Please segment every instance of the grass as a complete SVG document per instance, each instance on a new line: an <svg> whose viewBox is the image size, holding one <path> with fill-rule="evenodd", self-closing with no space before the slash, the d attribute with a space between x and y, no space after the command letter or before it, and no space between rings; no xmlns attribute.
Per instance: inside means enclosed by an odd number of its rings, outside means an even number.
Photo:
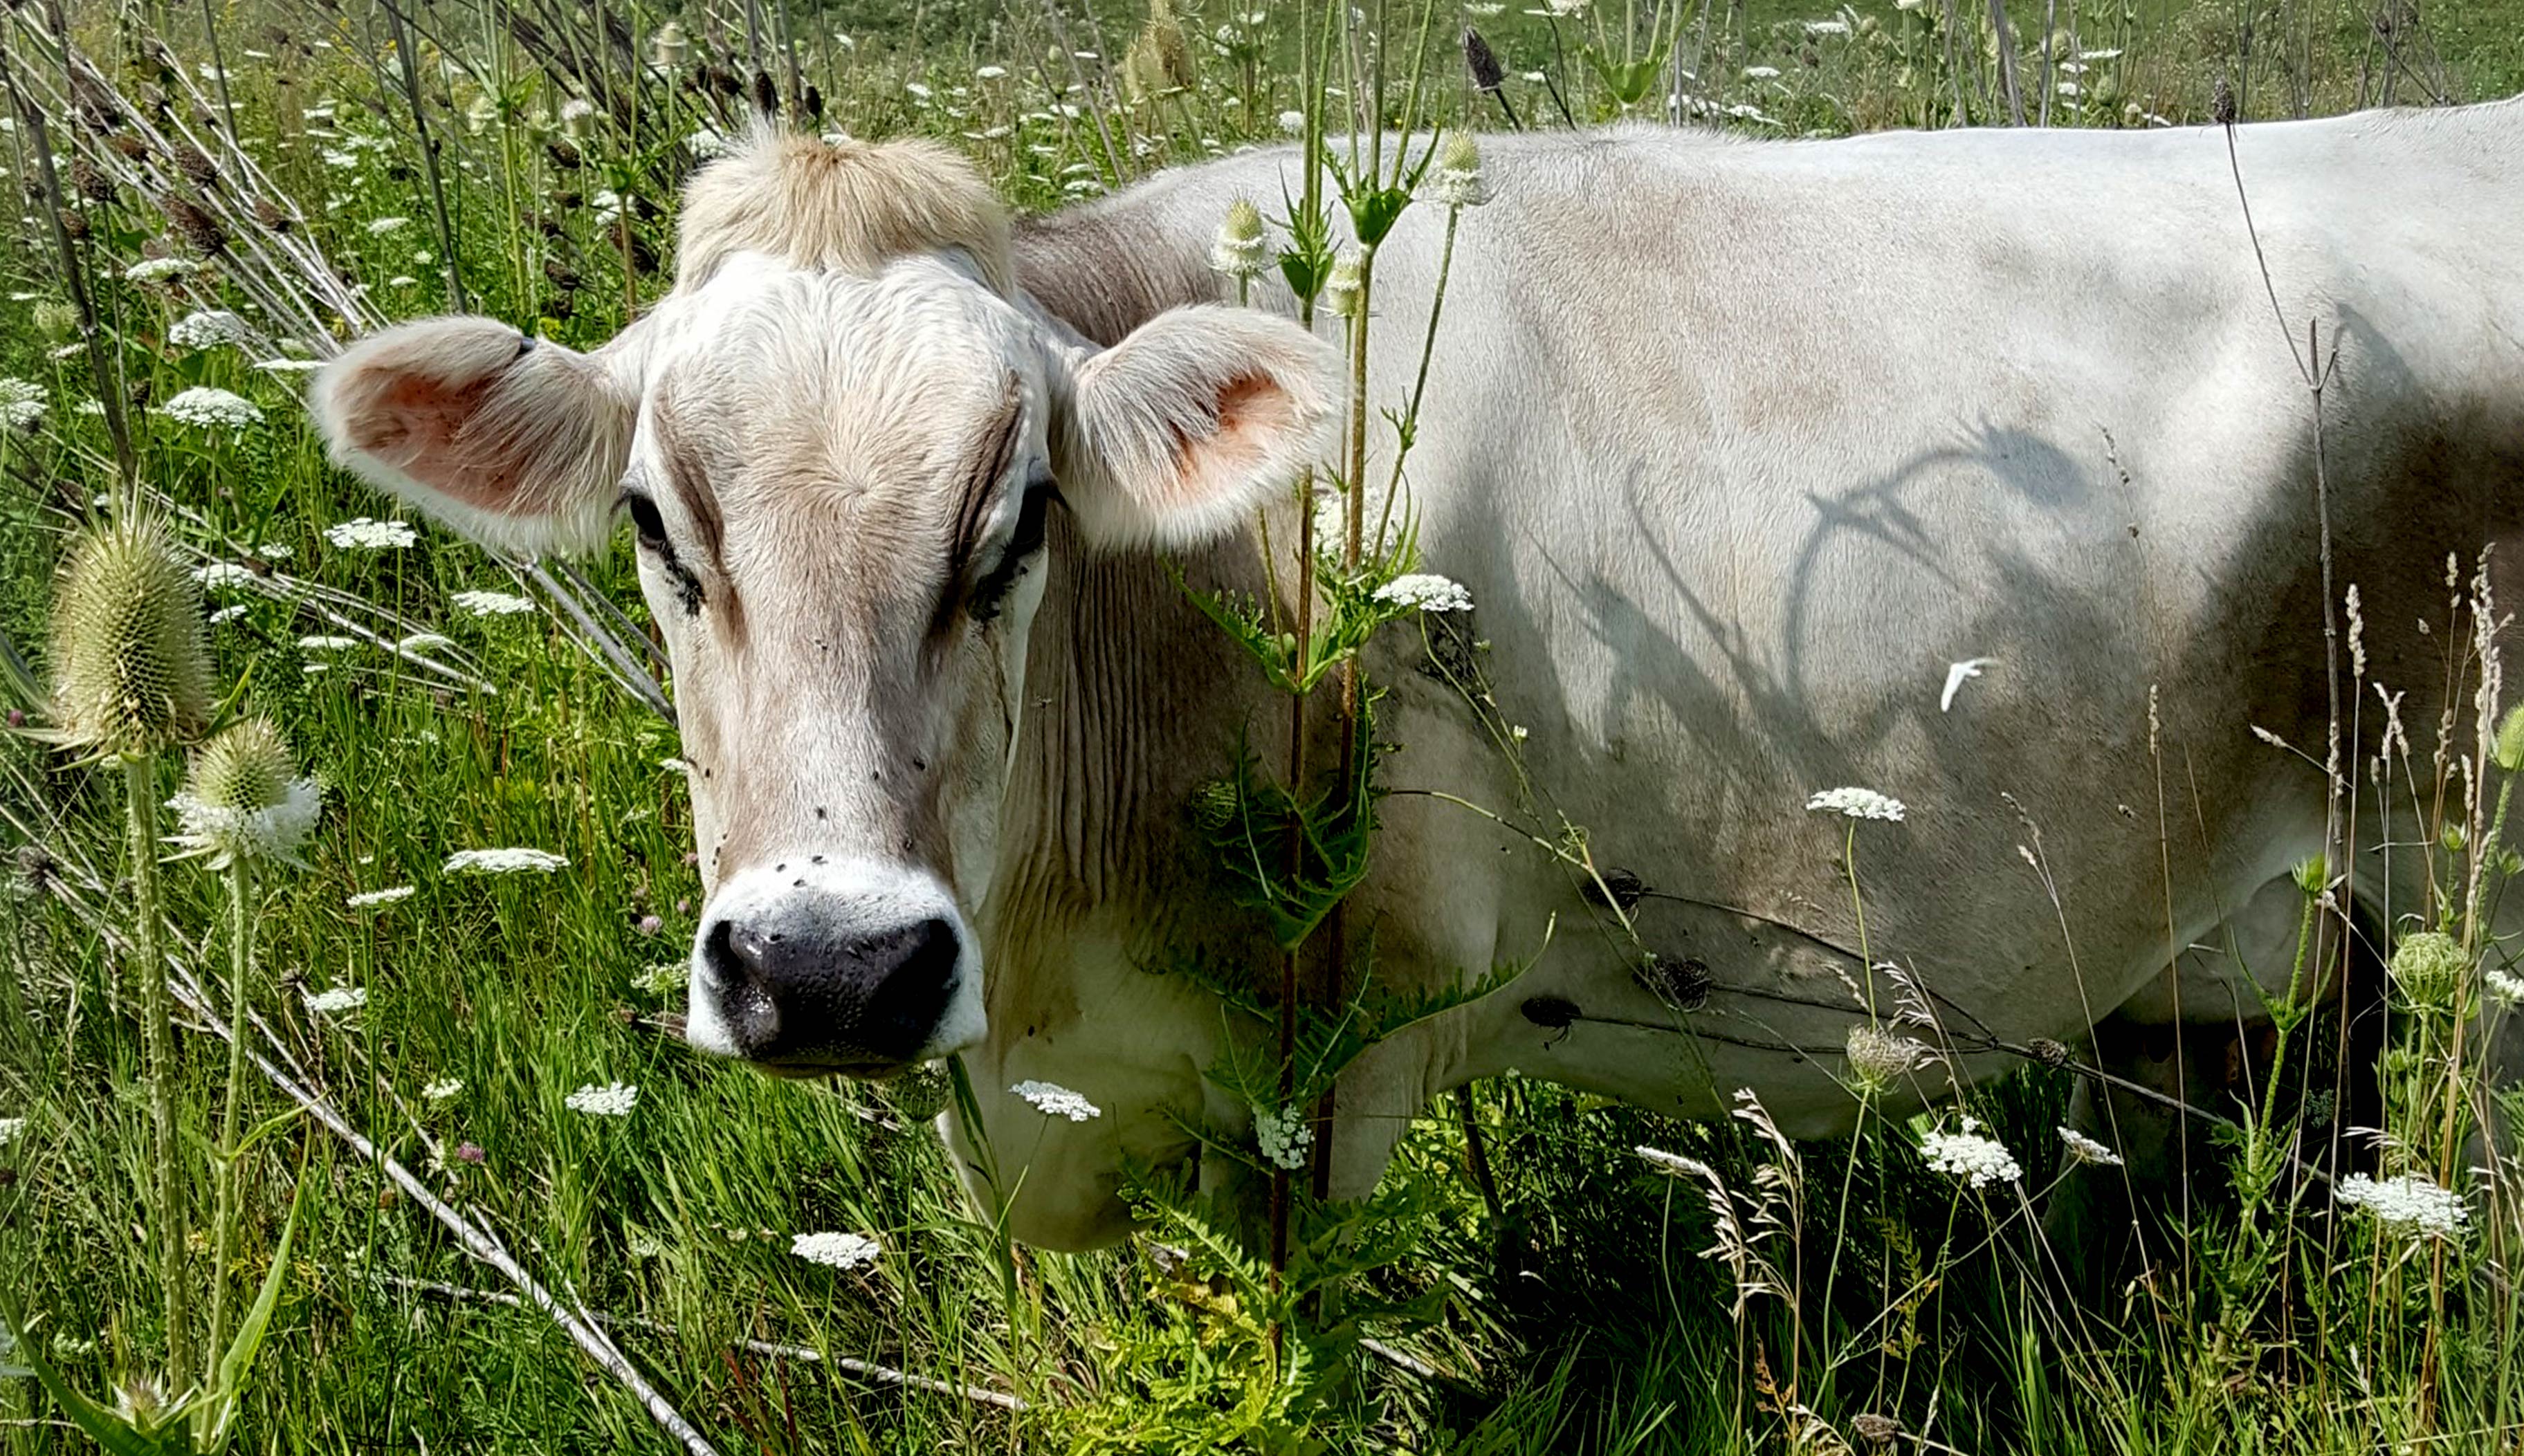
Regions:
<svg viewBox="0 0 2524 1456"><path fill-rule="evenodd" d="M1156 1450L1829 1451L1869 1446L1863 1415L1897 1415L1906 1450L2511 1450L2524 1393L2506 1368L2514 1301L2490 1295L2485 1251L2406 1280L2382 1239L2346 1243L2257 1176L2279 1133L2220 1149L2242 1192L2206 1194L2188 1252L2081 1312L2058 1300L2057 1260L2011 1190L1971 1196L1921 1164L1913 1128L1799 1150L1803 1221L1741 1256L1777 1263L1791 1290L1737 1319L1702 1186L1640 1161L1643 1143L1701 1159L1736 1197L1786 1156L1751 1125L1688 1126L1517 1078L1477 1090L1503 1218L1468 1184L1463 1127L1435 1108L1406 1138L1374 1217L1402 1251L1356 1281L1355 1298L1417 1308L1291 1425L1252 1417L1285 1382L1232 1277L1178 1274L1147 1240L1097 1256L1008 1255L960 1196L923 1089L781 1083L695 1058L648 1022L678 999L651 971L683 960L701 896L673 730L622 692L552 614L474 616L456 594L517 587L491 558L431 528L404 549L342 549L326 529L385 509L324 463L285 376L252 367L271 347L173 348L168 327L203 301L265 319L237 279L203 281L199 299L122 275L142 254L192 251L128 184L87 206L86 271L139 433L139 472L206 558L264 562L306 584L285 592L213 592L219 680L278 722L330 791L305 871L259 877L257 1006L341 1115L493 1227L544 1281L621 1321L624 1350L723 1451ZM546 42L498 29L510 6L446 0L416 18L472 74L421 68L450 204L442 237L383 11L253 0L214 11L244 146L382 316L446 308L446 253L474 306L577 344L602 339L661 283L640 254L666 246L674 158L610 130L572 142L533 128L584 12L524 7ZM92 1392L151 1371L164 1338L145 1206L150 1138L129 970L73 901L120 913L120 779L17 737L0 740L0 844L18 857L0 903L0 1115L27 1120L0 1149L0 1276L39 1351ZM505 1289L370 1162L302 1118L287 1118L245 1161L241 1273L260 1278L294 1195L305 1199L293 1266L237 1440L255 1452L667 1450L652 1418L539 1313L443 1292ZM767 6L834 121L858 133L934 132L974 155L1013 200L1038 209L1278 131L1294 97L1285 29L1206 66L1191 95L1125 112L1108 71L1137 26L1064 20L1091 88L1079 117L1051 112L1041 8L901 4L855 9L851 41ZM34 382L49 413L0 441L0 638L38 656L55 555L117 470L84 356L63 357L61 264L32 221L0 233L0 373ZM1950 78L1920 18L1860 4L1852 37L1809 36L1821 8L1753 0L1716 10L1701 95L1752 135L1944 122L1955 94L1994 121L1986 63ZM2237 65L2239 19L2306 40L2311 111L2377 94L2368 5L2145 2L2081 22L2122 57L2093 64L2081 124L2201 118L2213 74L2244 73L2252 112L2292 111L2285 54ZM2477 99L2524 86L2524 0L2484 0L2424 19L2400 85ZM1611 111L1540 19L1485 15L1529 121ZM197 12L73 13L77 40L139 95L156 83L132 43L158 33L188 71L212 53ZM1975 1094L1974 1110L2043 1185L2070 1082L2040 1068ZM51 114L53 146L93 156L30 11L6 23L14 80ZM179 863L162 877L192 964L222 964L220 879ZM0 1450L52 1453L79 1443L30 1381L0 1376ZM396 637L425 627L477 688L374 648L313 647L343 615ZM146 410L199 384L237 391L267 415L239 431L189 429ZM884 1246L871 1270L838 1273L792 1256L793 1235L871 1233ZM553 874L450 875L453 851L513 845L567 856ZM206 1136L224 1058L189 1030L179 1100ZM1022 1398L1025 1412L841 1370L839 1356ZM619 1081L641 1089L627 1117L569 1111L573 1090ZM737 71L744 13L683 17ZM1440 115L1495 118L1443 53ZM591 211L600 191L639 194L631 246ZM595 589L640 611L626 558L592 564ZM13 182L38 172L24 118L4 138ZM310 992L365 989L357 1013L312 1012ZM701 123L710 104L673 92L673 135ZM247 1122L287 1117L287 1103L259 1087ZM406 885L410 898L352 909L349 897Z"/></svg>

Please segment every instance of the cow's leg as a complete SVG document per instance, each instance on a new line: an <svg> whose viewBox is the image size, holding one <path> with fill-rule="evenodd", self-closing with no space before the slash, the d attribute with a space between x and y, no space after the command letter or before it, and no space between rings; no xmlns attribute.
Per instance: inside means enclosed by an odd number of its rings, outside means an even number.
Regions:
<svg viewBox="0 0 2524 1456"><path fill-rule="evenodd" d="M2097 1025L2092 1039L2095 1063L2122 1085L2081 1081L2072 1097L2069 1126L2122 1159L2117 1166L2071 1160L2046 1212L2046 1232L2063 1260L2100 1283L2157 1257L2170 1233L2201 1204L2223 1196L2227 1182L2216 1175L2228 1153L2212 1141L2217 1118L2233 1121L2266 1094L2279 1045L2266 1002L2285 995L2296 964L2306 899L2290 878L2267 883L2234 915L2183 951L2165 973ZM2366 1013L2379 990L2380 970L2361 944L2353 949L2350 977L2300 989L2319 1006L2292 1037L2278 1080L2281 1103L2308 1134L2340 1129L2355 1121L2372 1094L2376 1017Z"/></svg>

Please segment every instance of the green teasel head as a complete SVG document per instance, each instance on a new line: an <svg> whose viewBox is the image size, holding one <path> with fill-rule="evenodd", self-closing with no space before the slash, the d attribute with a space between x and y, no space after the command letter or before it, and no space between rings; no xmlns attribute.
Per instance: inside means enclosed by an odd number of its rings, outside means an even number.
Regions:
<svg viewBox="0 0 2524 1456"><path fill-rule="evenodd" d="M191 743L207 729L213 708L212 673L199 587L180 563L165 525L153 516L131 515L91 526L73 542L57 577L52 627L52 733L57 742L98 754L143 755Z"/></svg>

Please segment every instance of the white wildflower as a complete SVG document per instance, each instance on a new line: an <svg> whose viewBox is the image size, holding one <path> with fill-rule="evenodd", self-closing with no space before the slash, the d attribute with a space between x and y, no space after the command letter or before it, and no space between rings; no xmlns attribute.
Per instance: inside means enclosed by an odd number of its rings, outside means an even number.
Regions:
<svg viewBox="0 0 2524 1456"><path fill-rule="evenodd" d="M179 422L201 428L222 427L240 429L262 421L265 415L259 407L232 392L211 386L194 386L177 394L157 408L157 413Z"/></svg>
<svg viewBox="0 0 2524 1456"><path fill-rule="evenodd" d="M1013 1085L1010 1092L1028 1102L1046 1117L1062 1117L1080 1123L1101 1116L1100 1109L1080 1093L1054 1084L1028 1079Z"/></svg>
<svg viewBox="0 0 2524 1456"><path fill-rule="evenodd" d="M1288 110L1279 114L1277 121L1283 133L1292 137L1302 136L1306 130L1307 119L1304 111Z"/></svg>
<svg viewBox="0 0 2524 1456"><path fill-rule="evenodd" d="M837 1232L795 1235L792 1239L792 1253L798 1257L846 1272L873 1264L881 1248L877 1240L860 1235Z"/></svg>
<svg viewBox="0 0 2524 1456"><path fill-rule="evenodd" d="M1966 1117L1963 1133L1932 1132L1924 1136L1921 1148L1932 1170L1966 1180L1971 1188L1980 1189L1993 1182L2014 1182L2022 1171L2004 1144L1970 1131L1978 1125Z"/></svg>
<svg viewBox="0 0 2524 1456"><path fill-rule="evenodd" d="M2365 1210L2392 1231L2417 1238L2451 1238L2468 1220L2468 1208L2462 1196L2422 1176L2405 1174L2378 1183L2365 1174L2353 1174L2339 1184L2334 1195L2340 1203Z"/></svg>
<svg viewBox="0 0 2524 1456"><path fill-rule="evenodd" d="M565 856L532 848L502 848L460 850L450 856L443 867L443 873L502 874L527 872L549 873L569 863Z"/></svg>
<svg viewBox="0 0 2524 1456"><path fill-rule="evenodd" d="M361 640L353 637L334 635L307 635L297 639L297 646L304 651L343 651L355 649L363 645Z"/></svg>
<svg viewBox="0 0 2524 1456"><path fill-rule="evenodd" d="M1572 18L1583 16L1591 4L1591 0L1545 0L1548 13L1552 18Z"/></svg>
<svg viewBox="0 0 2524 1456"><path fill-rule="evenodd" d="M1473 609L1474 603L1467 589L1451 579L1432 573L1413 573L1399 576L1380 587L1373 594L1374 600L1399 605L1406 608L1433 612L1467 611Z"/></svg>
<svg viewBox="0 0 2524 1456"><path fill-rule="evenodd" d="M1305 1168L1315 1133L1303 1108L1293 1106L1278 1109L1256 1107L1253 1112L1253 1129L1261 1153L1266 1161L1281 1169L1293 1171Z"/></svg>
<svg viewBox="0 0 2524 1456"><path fill-rule="evenodd" d="M399 639L395 645L395 651L399 654L408 654L454 646L453 640L441 634L430 632L417 632Z"/></svg>
<svg viewBox="0 0 2524 1456"><path fill-rule="evenodd" d="M46 392L39 385L19 378L0 378L0 426L15 429L30 430L41 421L48 410Z"/></svg>
<svg viewBox="0 0 2524 1456"><path fill-rule="evenodd" d="M633 1110L640 1094L637 1087L616 1081L603 1087L584 1084L564 1099L565 1105L571 1110L590 1115L625 1117Z"/></svg>
<svg viewBox="0 0 2524 1456"><path fill-rule="evenodd" d="M1834 19L1803 23L1803 30L1809 36L1838 36L1850 34L1852 28L1848 22Z"/></svg>
<svg viewBox="0 0 2524 1456"><path fill-rule="evenodd" d="M1855 1088L1869 1094L1883 1092L1927 1061L1930 1052L1923 1043L1866 1023L1853 1024L1846 1039L1845 1053Z"/></svg>
<svg viewBox="0 0 2524 1456"><path fill-rule="evenodd" d="M2484 976L2484 986L2491 998L2508 1005L2524 1005L2524 979L2502 970L2488 970Z"/></svg>
<svg viewBox="0 0 2524 1456"><path fill-rule="evenodd" d="M1852 818L1901 822L1907 810L1901 801L1871 790L1858 787L1844 787L1815 793L1805 805L1809 811L1835 812Z"/></svg>
<svg viewBox="0 0 2524 1456"><path fill-rule="evenodd" d="M2123 1166L2123 1158L2100 1141L2065 1126L2060 1126L2058 1130L2064 1147L2076 1162L2098 1166Z"/></svg>
<svg viewBox="0 0 2524 1456"><path fill-rule="evenodd" d="M312 372L322 367L323 361L287 358L274 358L256 362L254 367L268 373L277 374L305 373Z"/></svg>
<svg viewBox="0 0 2524 1456"><path fill-rule="evenodd" d="M255 807L212 802L189 792L178 793L168 803L177 814L178 830L170 841L184 849L214 855L213 868L221 868L235 855L294 862L321 809L321 790L314 779L301 777L282 784L277 801Z"/></svg>
<svg viewBox="0 0 2524 1456"><path fill-rule="evenodd" d="M410 524L399 521L379 521L364 516L326 527L323 533L327 541L338 549L369 551L410 548L417 542L416 532Z"/></svg>
<svg viewBox="0 0 2524 1456"><path fill-rule="evenodd" d="M148 283L161 282L192 272L200 266L193 260L175 257L143 260L127 267L123 273L124 280L136 283Z"/></svg>
<svg viewBox="0 0 2524 1456"><path fill-rule="evenodd" d="M409 218L398 216L389 216L371 219L366 225L366 231L373 236L387 236L401 231L409 226L411 221Z"/></svg>
<svg viewBox="0 0 2524 1456"><path fill-rule="evenodd" d="M0 1146L6 1146L17 1141L24 1134L27 1120L24 1117L0 1117Z"/></svg>
<svg viewBox="0 0 2524 1456"><path fill-rule="evenodd" d="M1213 236L1208 258L1212 270L1240 281L1257 277L1269 267L1272 254L1264 221L1258 209L1248 199L1235 198Z"/></svg>
<svg viewBox="0 0 2524 1456"><path fill-rule="evenodd" d="M931 100L934 94L932 88L920 82L905 82L903 90L917 101L925 103Z"/></svg>
<svg viewBox="0 0 2524 1456"><path fill-rule="evenodd" d="M1781 73L1777 68L1758 65L1745 68L1742 73L1745 78L1758 80L1777 78Z"/></svg>
<svg viewBox="0 0 2524 1456"><path fill-rule="evenodd" d="M996 65L985 65L978 68L975 73L976 79L990 81L1004 78L1008 73L1006 68Z"/></svg>
<svg viewBox="0 0 2524 1456"><path fill-rule="evenodd" d="M351 987L337 987L306 995L305 1003L310 1011L325 1015L338 1015L359 1009L366 1004L367 993L364 988Z"/></svg>
<svg viewBox="0 0 2524 1456"><path fill-rule="evenodd" d="M345 898L346 907L356 909L375 907L398 902L412 897L415 892L415 887L406 885L354 894Z"/></svg>
<svg viewBox="0 0 2524 1456"><path fill-rule="evenodd" d="M645 968L634 976L631 983L635 989L652 995L668 996L680 994L689 987L690 965L682 960L659 961Z"/></svg>
<svg viewBox="0 0 2524 1456"><path fill-rule="evenodd" d="M208 625L217 626L245 615L249 608L245 604L237 604L218 608L210 612L206 619Z"/></svg>
<svg viewBox="0 0 2524 1456"><path fill-rule="evenodd" d="M167 337L170 345L193 352L201 352L221 347L242 344L247 338L247 327L237 314L222 310L198 310L188 314L170 327Z"/></svg>
<svg viewBox="0 0 2524 1456"><path fill-rule="evenodd" d="M446 1079L431 1082L424 1086L420 1093L423 1099L430 1102L443 1102L453 1098L461 1092L465 1083L457 1079Z"/></svg>
<svg viewBox="0 0 2524 1456"><path fill-rule="evenodd" d="M461 591L450 597L453 605L471 615L487 617L528 613L535 610L535 603L527 597L491 591Z"/></svg>

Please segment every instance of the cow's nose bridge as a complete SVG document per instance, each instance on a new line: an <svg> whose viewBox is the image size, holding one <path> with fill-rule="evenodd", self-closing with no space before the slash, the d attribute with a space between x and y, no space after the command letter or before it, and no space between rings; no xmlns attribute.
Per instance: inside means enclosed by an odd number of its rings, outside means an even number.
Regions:
<svg viewBox="0 0 2524 1456"><path fill-rule="evenodd" d="M792 1072L886 1073L971 1044L982 1033L980 969L972 936L945 884L924 869L869 858L806 849L755 862L723 879L703 917L695 942L687 1033L696 1046Z"/></svg>

